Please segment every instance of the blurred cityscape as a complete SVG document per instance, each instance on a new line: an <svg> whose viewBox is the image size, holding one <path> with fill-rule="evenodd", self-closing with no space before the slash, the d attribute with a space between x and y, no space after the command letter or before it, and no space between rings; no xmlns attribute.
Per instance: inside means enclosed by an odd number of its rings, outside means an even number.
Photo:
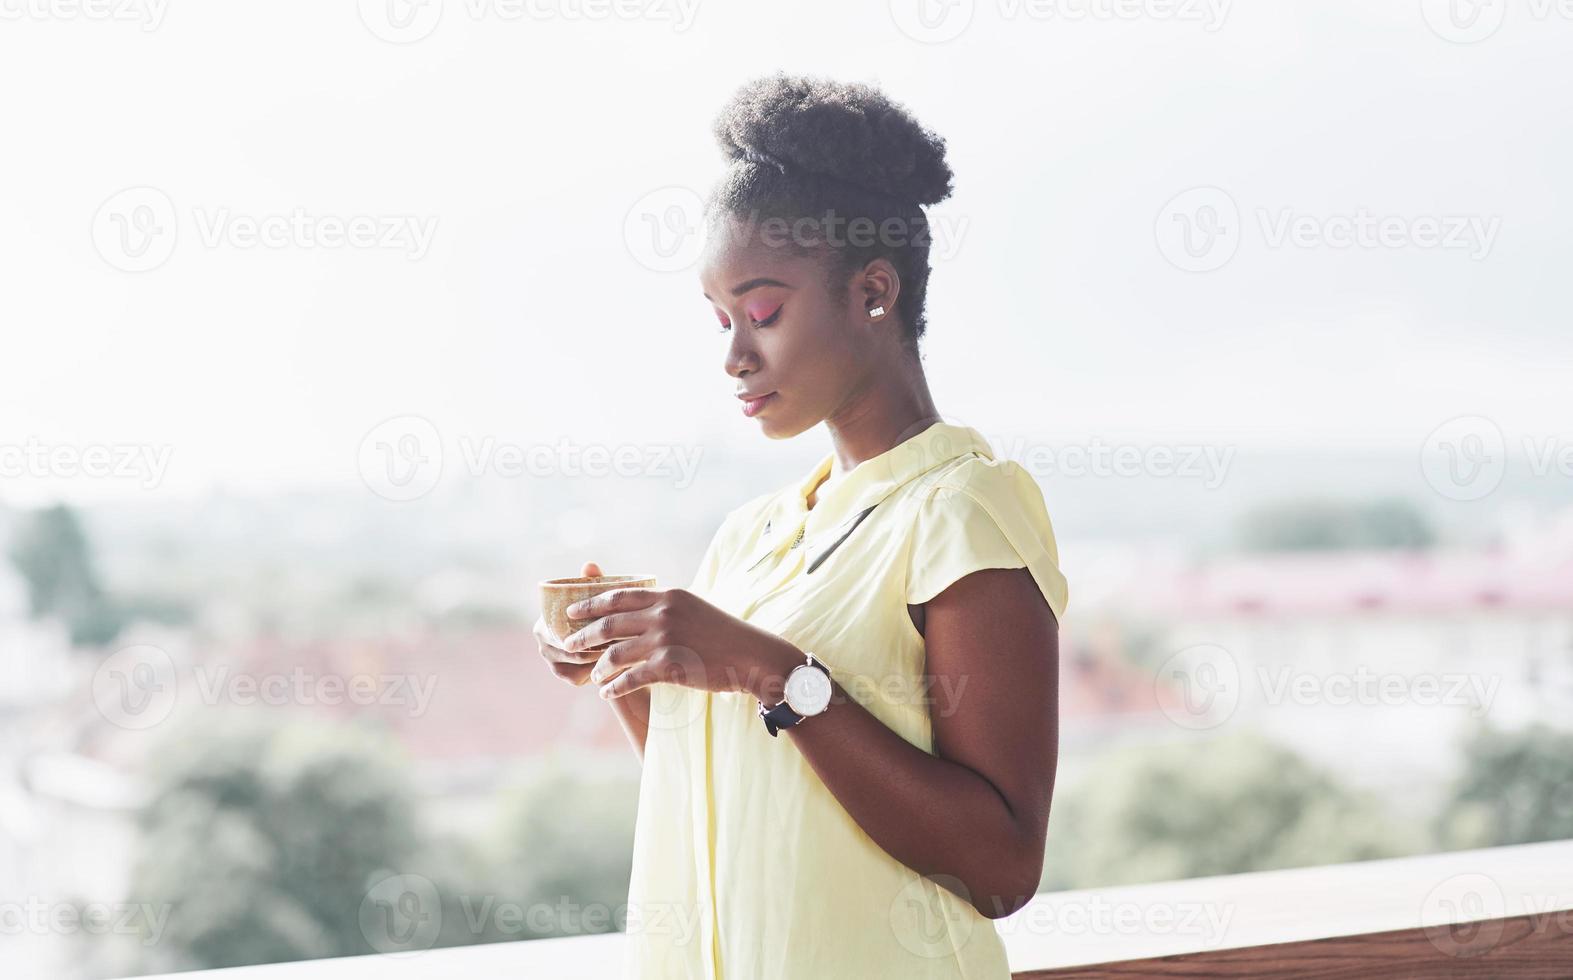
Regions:
<svg viewBox="0 0 1573 980"><path fill-rule="evenodd" d="M720 516L746 498L793 480L822 448L817 436L753 455L707 452L690 485L633 477L465 480L401 502L361 485L259 498L233 494L0 510L0 851L6 975L99 977L614 930L622 923L640 767L609 707L554 678L536 656L534 584L590 561L685 586ZM1061 759L1043 888L1068 888L1332 862L1573 836L1573 507L1555 480L1509 480L1479 501L1429 487L1412 456L1239 452L1210 480L1165 470L1041 477L1072 593L1061 642ZM379 902L397 902L414 888L443 909L426 934L393 929Z"/></svg>

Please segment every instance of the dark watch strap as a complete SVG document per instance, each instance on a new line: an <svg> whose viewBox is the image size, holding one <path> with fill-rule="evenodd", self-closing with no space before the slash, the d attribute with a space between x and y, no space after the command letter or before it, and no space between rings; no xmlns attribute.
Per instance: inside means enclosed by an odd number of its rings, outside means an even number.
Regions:
<svg viewBox="0 0 1573 980"><path fill-rule="evenodd" d="M777 737L780 729L793 726L801 721L802 717L795 712L785 700L766 710L761 702L761 715L767 729L772 737Z"/></svg>

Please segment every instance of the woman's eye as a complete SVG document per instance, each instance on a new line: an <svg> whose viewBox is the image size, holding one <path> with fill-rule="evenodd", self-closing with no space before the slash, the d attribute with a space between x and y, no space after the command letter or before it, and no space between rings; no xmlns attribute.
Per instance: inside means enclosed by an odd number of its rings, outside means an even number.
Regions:
<svg viewBox="0 0 1573 980"><path fill-rule="evenodd" d="M756 328L768 327L778 320L784 308L784 304L778 304L773 311L765 315L761 319L756 317L755 311L746 311L749 319ZM731 323L724 313L717 311L720 332L728 332L731 327Z"/></svg>

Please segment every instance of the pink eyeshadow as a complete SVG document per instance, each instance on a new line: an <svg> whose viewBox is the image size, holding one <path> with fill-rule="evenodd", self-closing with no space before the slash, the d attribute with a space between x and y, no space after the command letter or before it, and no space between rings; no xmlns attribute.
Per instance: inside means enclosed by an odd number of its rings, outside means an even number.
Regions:
<svg viewBox="0 0 1573 980"><path fill-rule="evenodd" d="M772 305L767 302L757 302L746 307L746 312L755 322L766 320L778 310L782 304L778 302Z"/></svg>

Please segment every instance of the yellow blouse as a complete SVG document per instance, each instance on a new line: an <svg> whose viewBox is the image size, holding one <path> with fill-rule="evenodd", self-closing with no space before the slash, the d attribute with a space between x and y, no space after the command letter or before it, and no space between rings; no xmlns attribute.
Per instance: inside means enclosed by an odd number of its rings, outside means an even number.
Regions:
<svg viewBox="0 0 1573 980"><path fill-rule="evenodd" d="M963 899L893 859L855 823L785 734L771 738L758 714L758 701L746 692L711 693L673 684L656 684L644 757L629 894L625 976L653 980L802 980L809 977L920 980L999 980L1010 975L995 924ZM924 684L925 644L906 612L972 570L1027 567L1058 620L1063 616L1068 591L1041 491L1028 472L1013 461L995 459L988 442L973 428L940 422L828 483L811 509L806 499L832 468L829 454L802 481L745 503L728 514L709 546L690 589L715 605L816 654L847 693L910 743L934 752L929 704L942 695Z"/></svg>

